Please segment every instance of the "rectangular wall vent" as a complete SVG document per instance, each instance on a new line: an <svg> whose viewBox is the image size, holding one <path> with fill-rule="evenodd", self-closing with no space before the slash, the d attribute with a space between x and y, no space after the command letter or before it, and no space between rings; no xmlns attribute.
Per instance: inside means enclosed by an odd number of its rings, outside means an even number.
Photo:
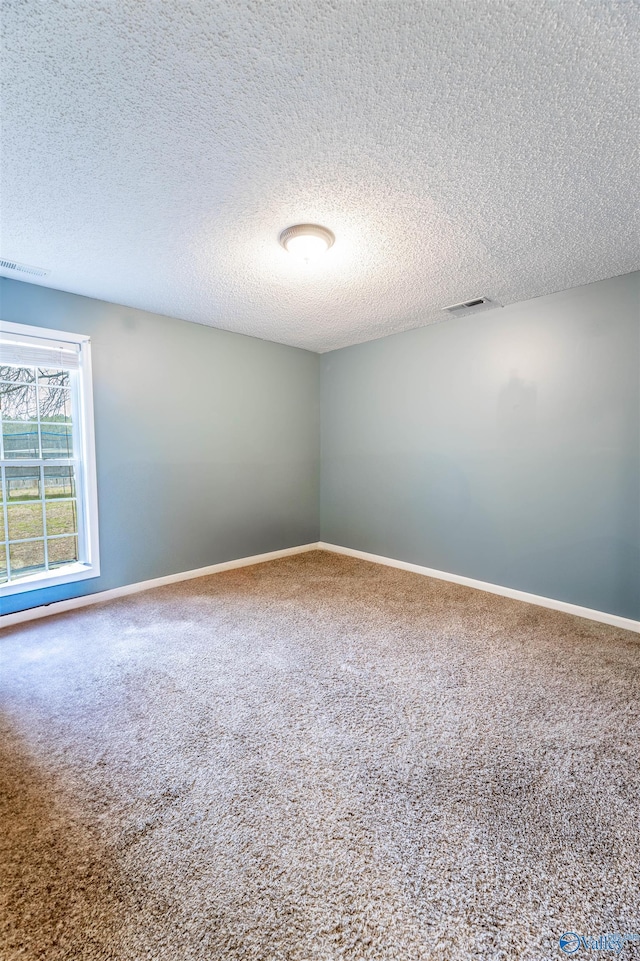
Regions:
<svg viewBox="0 0 640 961"><path fill-rule="evenodd" d="M45 277L51 272L46 269L25 264L16 261L4 259L0 259L0 271L10 271L16 273L25 274L38 277Z"/></svg>
<svg viewBox="0 0 640 961"><path fill-rule="evenodd" d="M443 308L443 310L453 316L464 316L477 313L502 306L499 302L484 297L473 299Z"/></svg>

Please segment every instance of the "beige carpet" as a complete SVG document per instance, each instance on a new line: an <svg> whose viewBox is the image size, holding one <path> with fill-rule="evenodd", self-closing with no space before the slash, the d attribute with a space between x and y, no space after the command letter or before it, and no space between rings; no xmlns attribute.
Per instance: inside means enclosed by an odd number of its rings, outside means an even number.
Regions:
<svg viewBox="0 0 640 961"><path fill-rule="evenodd" d="M103 961L191 961L289 961L559 958L558 937L567 930L587 935L640 932L640 639L630 633L431 579L324 553L315 552L138 595L5 631L0 637L1 740L1 961ZM628 943L619 957L640 958L640 945ZM581 949L578 957L615 957Z"/></svg>

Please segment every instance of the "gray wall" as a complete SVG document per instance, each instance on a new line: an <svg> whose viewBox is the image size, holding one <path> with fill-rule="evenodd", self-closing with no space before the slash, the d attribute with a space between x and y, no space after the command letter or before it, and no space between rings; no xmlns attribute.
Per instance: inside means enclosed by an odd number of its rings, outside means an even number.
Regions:
<svg viewBox="0 0 640 961"><path fill-rule="evenodd" d="M639 306L640 274L631 274L464 319L456 319L321 356L322 429L321 530L322 540L629 617L640 618L640 485Z"/></svg>
<svg viewBox="0 0 640 961"><path fill-rule="evenodd" d="M0 279L0 316L5 320L91 334L93 347L102 575L97 579L1 599L3 613L222 561L317 540L319 455L318 366L322 371L321 539L630 617L640 618L640 512L639 273L609 280L466 319L453 320L322 356L37 286Z"/></svg>
<svg viewBox="0 0 640 961"><path fill-rule="evenodd" d="M101 574L100 578L0 599L3 613L241 557L318 540L319 472L319 357L313 353L41 287L4 279L0 281L0 316L3 320L89 334L92 340L100 529Z"/></svg>

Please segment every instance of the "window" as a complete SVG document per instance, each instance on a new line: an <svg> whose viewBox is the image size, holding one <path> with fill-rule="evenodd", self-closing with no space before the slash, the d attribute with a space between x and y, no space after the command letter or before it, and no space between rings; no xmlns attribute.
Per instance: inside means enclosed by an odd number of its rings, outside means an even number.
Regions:
<svg viewBox="0 0 640 961"><path fill-rule="evenodd" d="M99 576L97 509L90 351L89 337L0 322L0 596Z"/></svg>

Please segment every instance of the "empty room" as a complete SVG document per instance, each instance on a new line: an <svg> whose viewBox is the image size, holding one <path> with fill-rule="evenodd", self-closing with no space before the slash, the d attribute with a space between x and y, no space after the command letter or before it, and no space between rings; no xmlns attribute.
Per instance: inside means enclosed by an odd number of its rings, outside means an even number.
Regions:
<svg viewBox="0 0 640 961"><path fill-rule="evenodd" d="M0 961L551 961L565 957L640 959L640 102L640 5L634 0L2 0L0 257Z"/></svg>

